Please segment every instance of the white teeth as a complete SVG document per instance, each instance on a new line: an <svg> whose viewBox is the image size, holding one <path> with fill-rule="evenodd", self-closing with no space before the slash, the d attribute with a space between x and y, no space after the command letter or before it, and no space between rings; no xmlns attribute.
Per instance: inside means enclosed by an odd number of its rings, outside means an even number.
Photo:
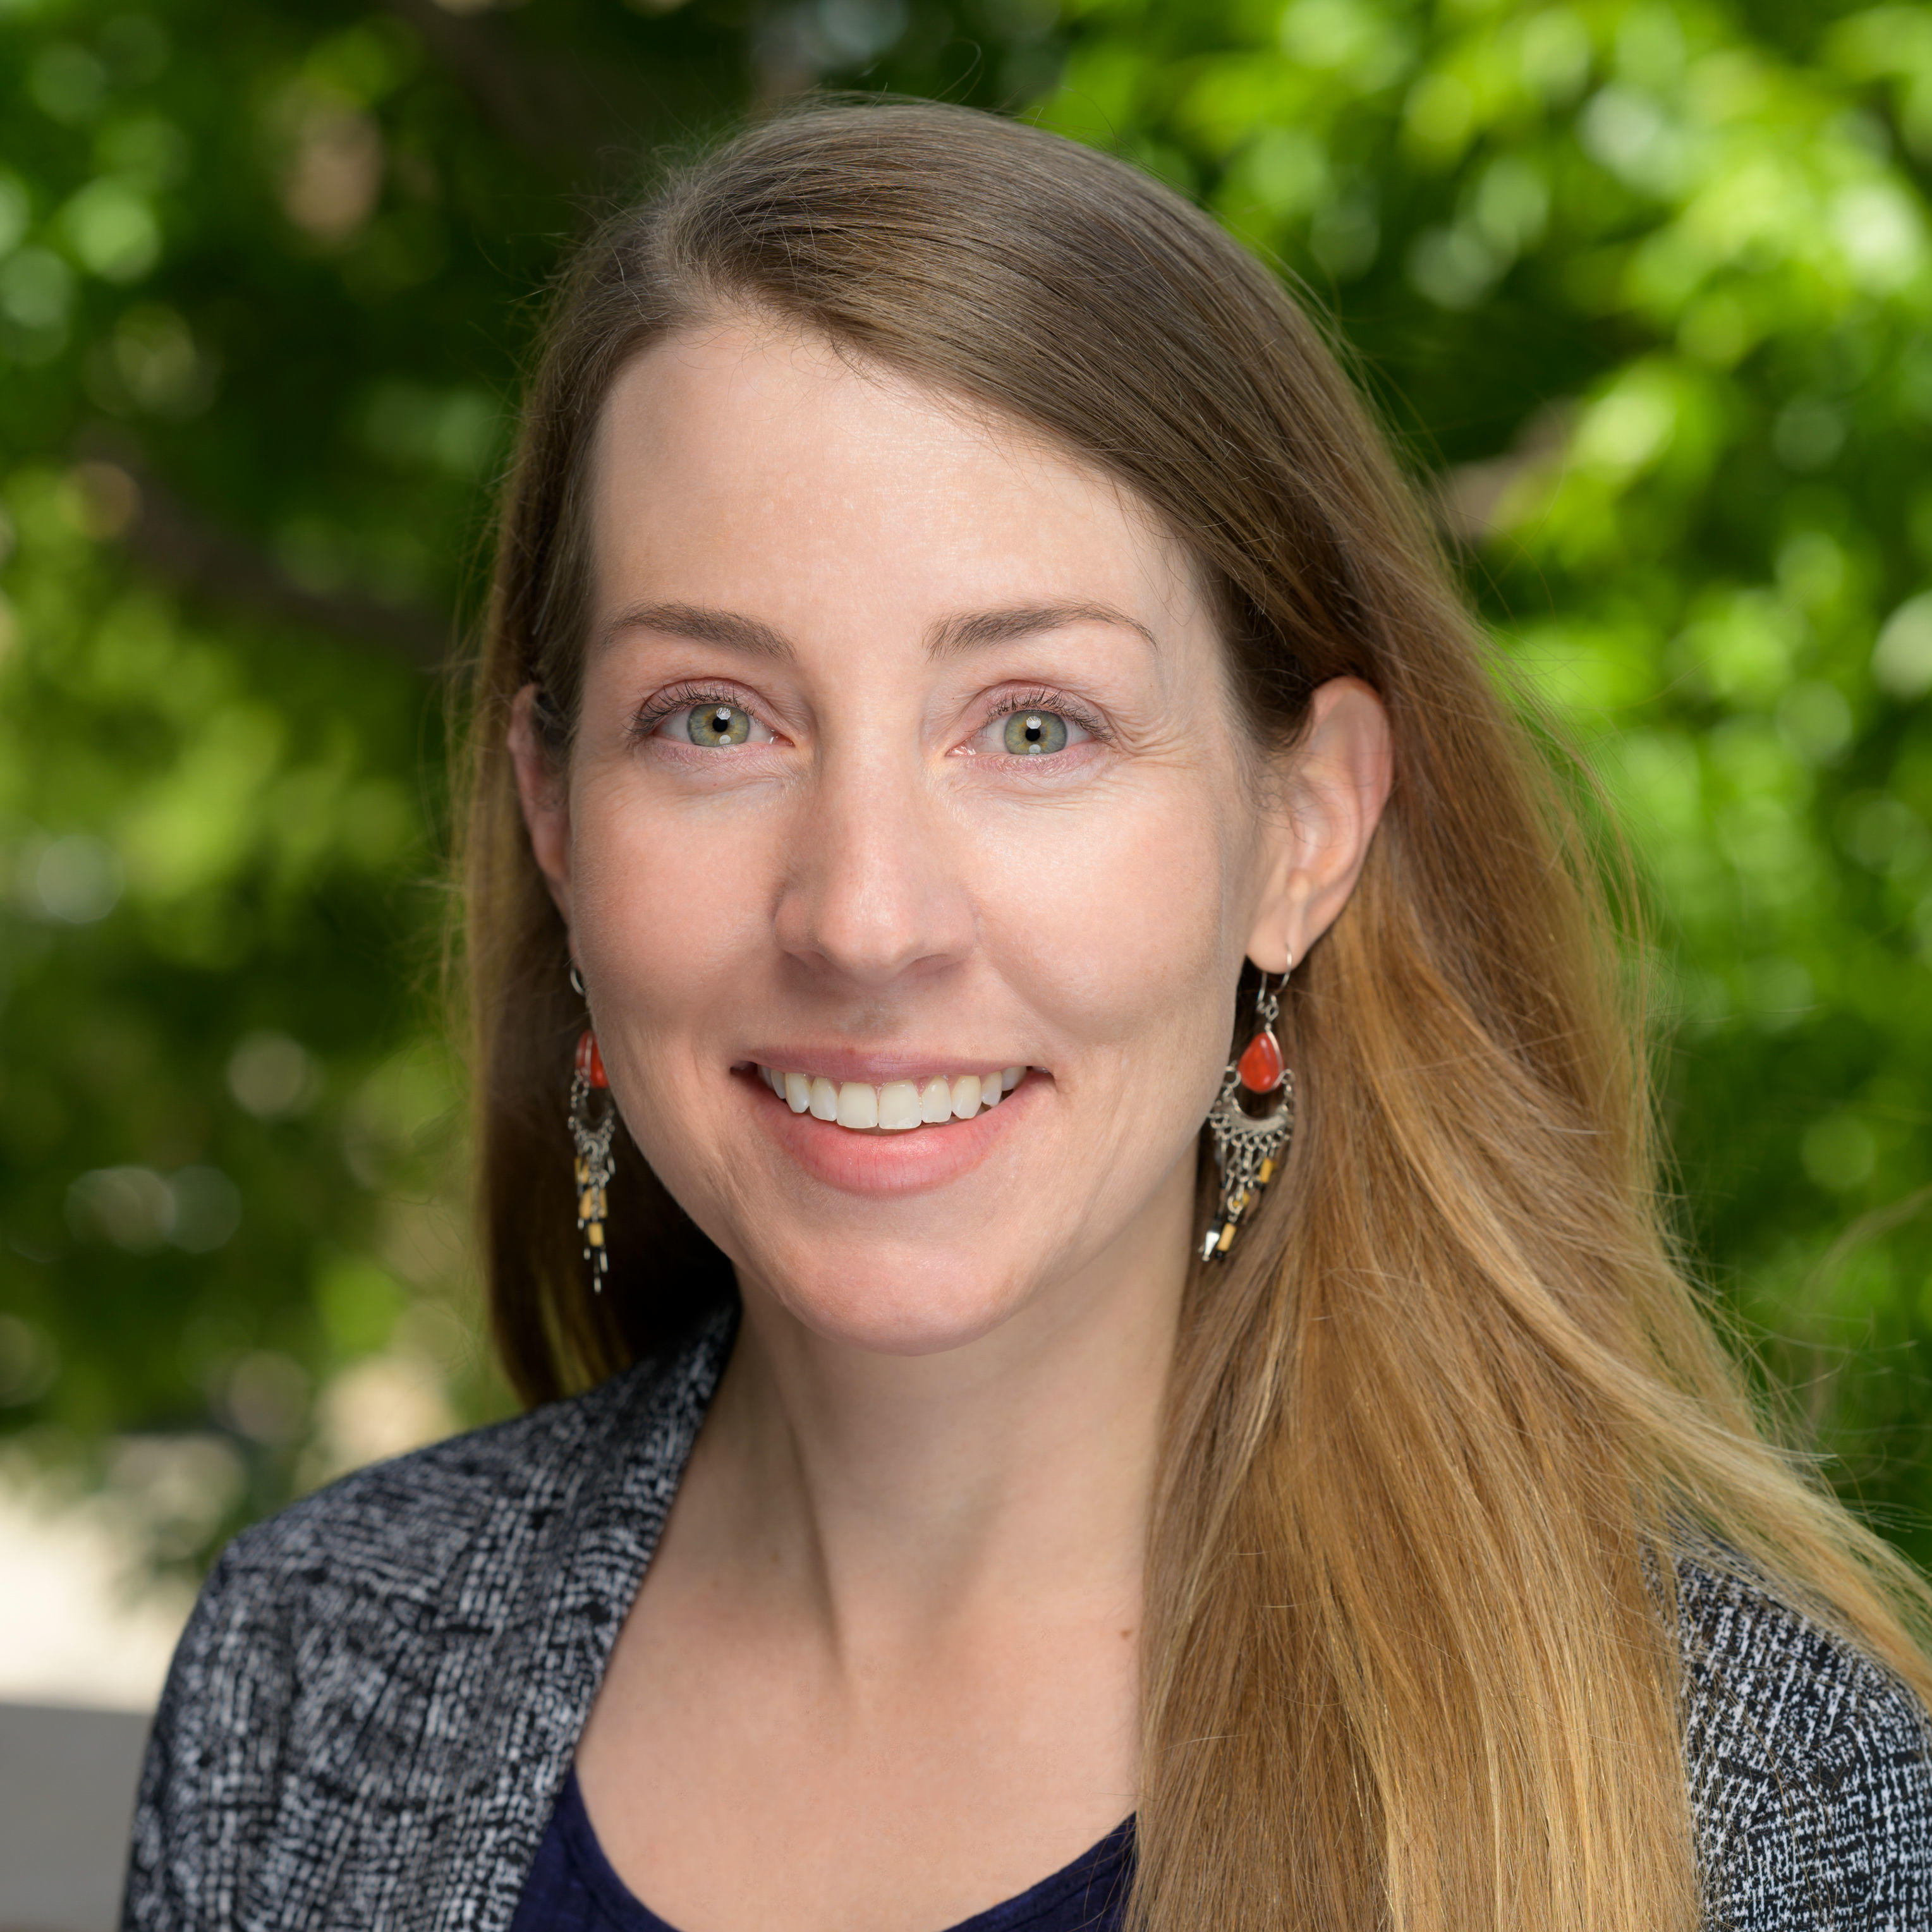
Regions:
<svg viewBox="0 0 1932 1932"><path fill-rule="evenodd" d="M906 1130L922 1124L920 1089L910 1081L890 1082L878 1090L877 1118L878 1126L888 1130ZM844 1109L842 1094L842 1120Z"/></svg>
<svg viewBox="0 0 1932 1932"><path fill-rule="evenodd" d="M781 1071L758 1064L755 1073L795 1114L809 1112L814 1118L854 1130L906 1131L922 1125L938 1125L952 1119L968 1120L997 1104L1022 1080L1028 1070L1023 1066L948 1078L934 1076L923 1084L904 1079L876 1087L861 1082L835 1083L827 1078Z"/></svg>

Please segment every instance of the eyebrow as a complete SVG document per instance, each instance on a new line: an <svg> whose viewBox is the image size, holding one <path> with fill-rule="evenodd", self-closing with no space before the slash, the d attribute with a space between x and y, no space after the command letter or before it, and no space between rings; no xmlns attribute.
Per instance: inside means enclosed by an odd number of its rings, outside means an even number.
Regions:
<svg viewBox="0 0 1932 1932"><path fill-rule="evenodd" d="M950 618L933 626L926 635L928 656L938 659L984 646L1078 624L1090 623L1131 630L1156 651L1159 642L1148 627L1112 606L1099 603L1071 603L1020 606Z"/></svg>
<svg viewBox="0 0 1932 1932"><path fill-rule="evenodd" d="M1157 651L1159 640L1146 626L1116 608L1102 603L1082 602L1021 605L948 617L929 627L925 640L928 658L946 658L995 644L1082 623L1093 623L1130 630ZM781 632L760 620L732 611L679 603L638 606L620 614L606 627L603 638L607 645L626 630L643 629L722 646L756 657L785 661L795 656L793 646Z"/></svg>
<svg viewBox="0 0 1932 1932"><path fill-rule="evenodd" d="M759 620L730 611L679 603L668 603L637 607L620 614L605 628L602 640L607 646L626 630L642 629L723 646L752 656L783 660L794 656L793 646L780 632Z"/></svg>

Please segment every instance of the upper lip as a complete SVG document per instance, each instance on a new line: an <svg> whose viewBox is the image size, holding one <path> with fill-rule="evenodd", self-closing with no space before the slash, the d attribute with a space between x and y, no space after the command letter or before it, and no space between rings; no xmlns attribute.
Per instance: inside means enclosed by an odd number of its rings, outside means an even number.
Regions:
<svg viewBox="0 0 1932 1932"><path fill-rule="evenodd" d="M1018 1058L993 1055L972 1058L949 1050L921 1055L902 1051L886 1054L830 1046L824 1047L764 1047L747 1054L740 1064L754 1064L779 1072L795 1072L841 1082L881 1086L895 1082L928 1080L935 1077L953 1078L1031 1064Z"/></svg>

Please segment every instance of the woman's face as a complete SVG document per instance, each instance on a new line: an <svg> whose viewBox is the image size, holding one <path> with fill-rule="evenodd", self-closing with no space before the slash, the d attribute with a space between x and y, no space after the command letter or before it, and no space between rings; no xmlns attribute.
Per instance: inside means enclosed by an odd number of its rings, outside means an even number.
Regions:
<svg viewBox="0 0 1932 1932"><path fill-rule="evenodd" d="M811 1330L878 1350L924 1353L967 1342L1070 1284L1154 1264L1179 1277L1191 1232L1198 1135L1223 1069L1244 952L1280 963L1286 832L1261 808L1258 759L1230 694L1216 631L1186 558L1118 485L1034 440L784 329L744 320L674 337L634 362L610 394L594 458L594 601L577 736L567 772L547 780L524 718L513 737L534 844L568 922L614 1096L644 1156L753 1292L772 1295ZM1025 1072L995 1105L984 1098L1011 1069Z"/></svg>

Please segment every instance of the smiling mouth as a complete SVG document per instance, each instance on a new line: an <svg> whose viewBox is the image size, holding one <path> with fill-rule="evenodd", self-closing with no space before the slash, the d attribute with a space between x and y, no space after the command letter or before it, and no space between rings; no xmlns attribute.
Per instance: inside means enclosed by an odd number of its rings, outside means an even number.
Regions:
<svg viewBox="0 0 1932 1932"><path fill-rule="evenodd" d="M754 1063L752 1071L792 1112L854 1132L898 1132L971 1119L996 1105L1022 1080L1030 1069L1018 1066L950 1078L935 1076L922 1082L904 1079L876 1085L777 1070Z"/></svg>

